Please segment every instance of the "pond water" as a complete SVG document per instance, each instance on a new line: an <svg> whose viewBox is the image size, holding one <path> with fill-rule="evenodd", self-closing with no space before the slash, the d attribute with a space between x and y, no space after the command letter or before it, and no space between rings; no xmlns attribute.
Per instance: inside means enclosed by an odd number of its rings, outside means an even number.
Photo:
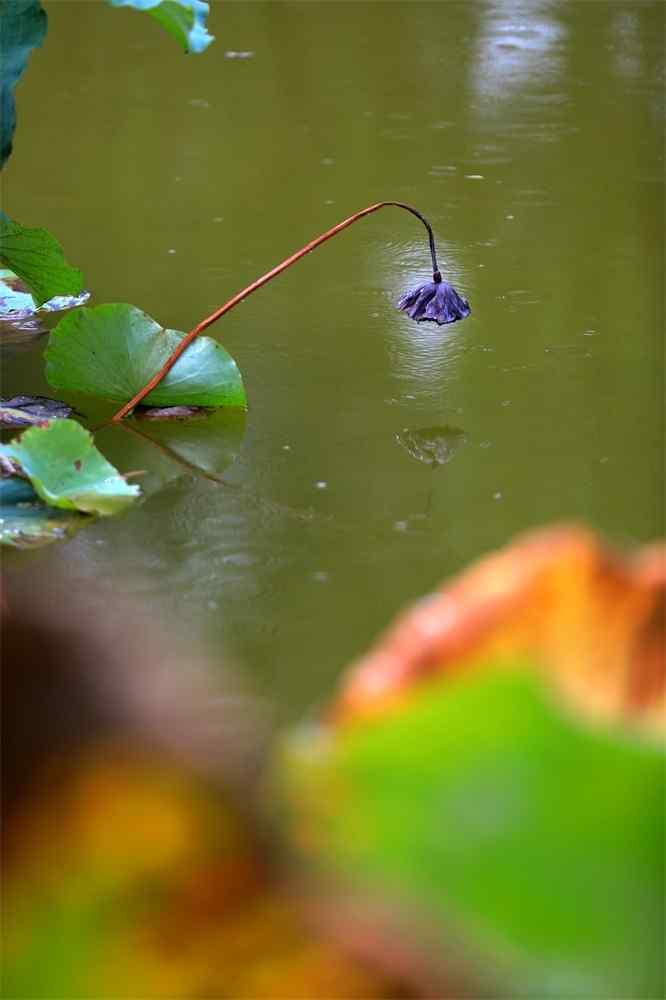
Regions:
<svg viewBox="0 0 666 1000"><path fill-rule="evenodd" d="M94 522L68 543L5 557L6 572L45 588L63 580L86 591L94 611L124 592L148 618L165 619L178 642L202 641L214 662L233 660L283 719L317 708L346 664L366 648L400 608L517 532L555 520L581 519L624 546L652 538L663 531L664 115L664 5L660 3L567 3L544 0L477 3L215 3L208 23L217 40L204 55L186 58L151 19L103 4L61 1L48 4L49 32L19 87L16 148L5 172L3 207L14 219L52 229L84 274L96 302L133 302L170 327L184 330L312 237L364 205L383 199L407 200L432 219L446 275L471 302L472 317L452 326L417 325L393 307L400 294L428 276L428 249L420 223L393 208L369 217L327 244L234 311L210 331L236 356L247 385L249 413L222 417L192 441L181 426L161 439L185 464L121 429L103 431L98 444L122 471L147 469L151 495L123 517ZM47 394L39 339L3 350L3 391ZM81 399L78 404L93 425L110 410ZM434 434L445 460L433 463L422 440Z"/></svg>

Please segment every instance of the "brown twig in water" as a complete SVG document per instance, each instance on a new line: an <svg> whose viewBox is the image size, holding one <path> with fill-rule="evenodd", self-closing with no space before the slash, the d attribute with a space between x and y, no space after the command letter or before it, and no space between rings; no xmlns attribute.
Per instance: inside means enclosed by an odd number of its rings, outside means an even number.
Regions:
<svg viewBox="0 0 666 1000"><path fill-rule="evenodd" d="M174 365L193 340L229 311L245 299L313 250L358 220L382 208L390 206L402 208L417 217L424 225L428 232L433 271L433 280L442 280L438 269L433 231L429 223L419 211L407 204L394 201L383 201L369 206L357 212L311 241L302 248L236 294L217 310L197 324L194 328L185 335L167 360L142 389L116 412L111 419L115 422L120 421L132 411L148 394L152 392Z"/></svg>

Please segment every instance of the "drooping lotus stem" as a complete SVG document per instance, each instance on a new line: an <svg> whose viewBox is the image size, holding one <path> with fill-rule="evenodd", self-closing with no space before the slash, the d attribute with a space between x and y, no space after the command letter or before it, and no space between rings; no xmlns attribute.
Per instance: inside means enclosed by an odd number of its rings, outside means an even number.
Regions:
<svg viewBox="0 0 666 1000"><path fill-rule="evenodd" d="M434 236L431 225L418 210L404 203L393 201L384 201L369 206L352 215L317 237L269 271L237 293L223 305L199 323L185 335L168 359L143 388L119 410L112 416L112 421L120 421L136 407L161 381L194 339L234 307L313 250L358 220L384 207L393 206L406 210L418 218L425 226L428 234L433 271L433 280L401 298L397 306L417 321L430 320L439 323L448 323L465 317L470 311L468 303L450 286L443 282L438 266Z"/></svg>

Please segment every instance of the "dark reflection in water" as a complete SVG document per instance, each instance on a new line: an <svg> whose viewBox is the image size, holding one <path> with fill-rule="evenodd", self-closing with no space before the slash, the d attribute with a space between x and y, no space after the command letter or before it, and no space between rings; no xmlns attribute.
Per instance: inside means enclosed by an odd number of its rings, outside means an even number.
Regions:
<svg viewBox="0 0 666 1000"><path fill-rule="evenodd" d="M399 293L423 280L423 240L407 219L374 216L309 257L213 328L242 367L250 403L242 442L206 440L163 440L149 471L157 487L124 518L97 522L70 542L11 560L10 572L33 573L46 587L52 567L104 595L122 588L146 607L163 604L181 637L204 635L217 655L235 655L284 714L297 714L327 693L345 662L368 645L396 610L475 557L526 527L556 519L584 519L624 544L656 536L663 524L664 4L568 3L543 0L486 3L266 3L213 5L211 29L219 39L204 56L185 60L148 19L123 20L105 4L52 3L48 39L33 57L18 93L20 124L3 194L5 211L26 224L49 226L84 273L95 302L132 301L172 328L187 329L250 280L349 213L383 197L411 202L432 219L446 276L473 305L473 316L452 328L417 325L393 309ZM424 518L426 471L400 453L395 438L404 428L464 426L468 441L443 471L434 468L431 516ZM39 338L31 348L7 355L2 391L46 395ZM142 468L136 436L124 432L101 444L120 468ZM252 59L225 58L225 52L253 53ZM44 150L59 150L44 172ZM193 470L202 455L207 478Z"/></svg>
<svg viewBox="0 0 666 1000"><path fill-rule="evenodd" d="M396 434L396 440L413 458L431 467L433 472L440 466L449 462L466 440L466 435L461 429L449 426L435 426L413 430L406 429ZM424 513L429 517L431 512L434 482L431 478L427 502Z"/></svg>
<svg viewBox="0 0 666 1000"><path fill-rule="evenodd" d="M414 459L434 467L448 463L466 440L465 432L459 428L448 426L436 426L412 430L406 429L396 434L396 440Z"/></svg>

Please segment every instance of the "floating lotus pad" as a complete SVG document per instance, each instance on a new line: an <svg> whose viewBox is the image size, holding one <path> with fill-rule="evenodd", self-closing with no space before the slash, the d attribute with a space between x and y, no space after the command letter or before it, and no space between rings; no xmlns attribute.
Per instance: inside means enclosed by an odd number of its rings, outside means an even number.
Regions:
<svg viewBox="0 0 666 1000"><path fill-rule="evenodd" d="M204 0L108 0L115 7L130 7L136 10L146 12L161 24L179 43L187 53L200 54L214 41L214 37L207 32L206 19L209 12L209 3Z"/></svg>
<svg viewBox="0 0 666 1000"><path fill-rule="evenodd" d="M129 484L95 447L91 434L75 421L64 419L54 421L46 427L32 427L15 440L0 446L0 456L17 462L39 496L50 506L104 515L114 514L124 509L141 494L138 486Z"/></svg>
<svg viewBox="0 0 666 1000"><path fill-rule="evenodd" d="M91 309L83 308L64 317L50 336L46 354L46 373L49 383L58 390L95 395L113 401L124 402L132 398L166 362L185 334L164 328L147 314L129 304L104 304ZM157 387L145 399L145 405L180 405L246 407L246 397L241 376L236 363L224 348L211 338L199 337L187 349Z"/></svg>
<svg viewBox="0 0 666 1000"><path fill-rule="evenodd" d="M38 307L57 296L78 297L84 290L83 277L81 271L67 264L60 244L48 230L41 228L29 228L16 223L0 212L0 263L25 283Z"/></svg>

